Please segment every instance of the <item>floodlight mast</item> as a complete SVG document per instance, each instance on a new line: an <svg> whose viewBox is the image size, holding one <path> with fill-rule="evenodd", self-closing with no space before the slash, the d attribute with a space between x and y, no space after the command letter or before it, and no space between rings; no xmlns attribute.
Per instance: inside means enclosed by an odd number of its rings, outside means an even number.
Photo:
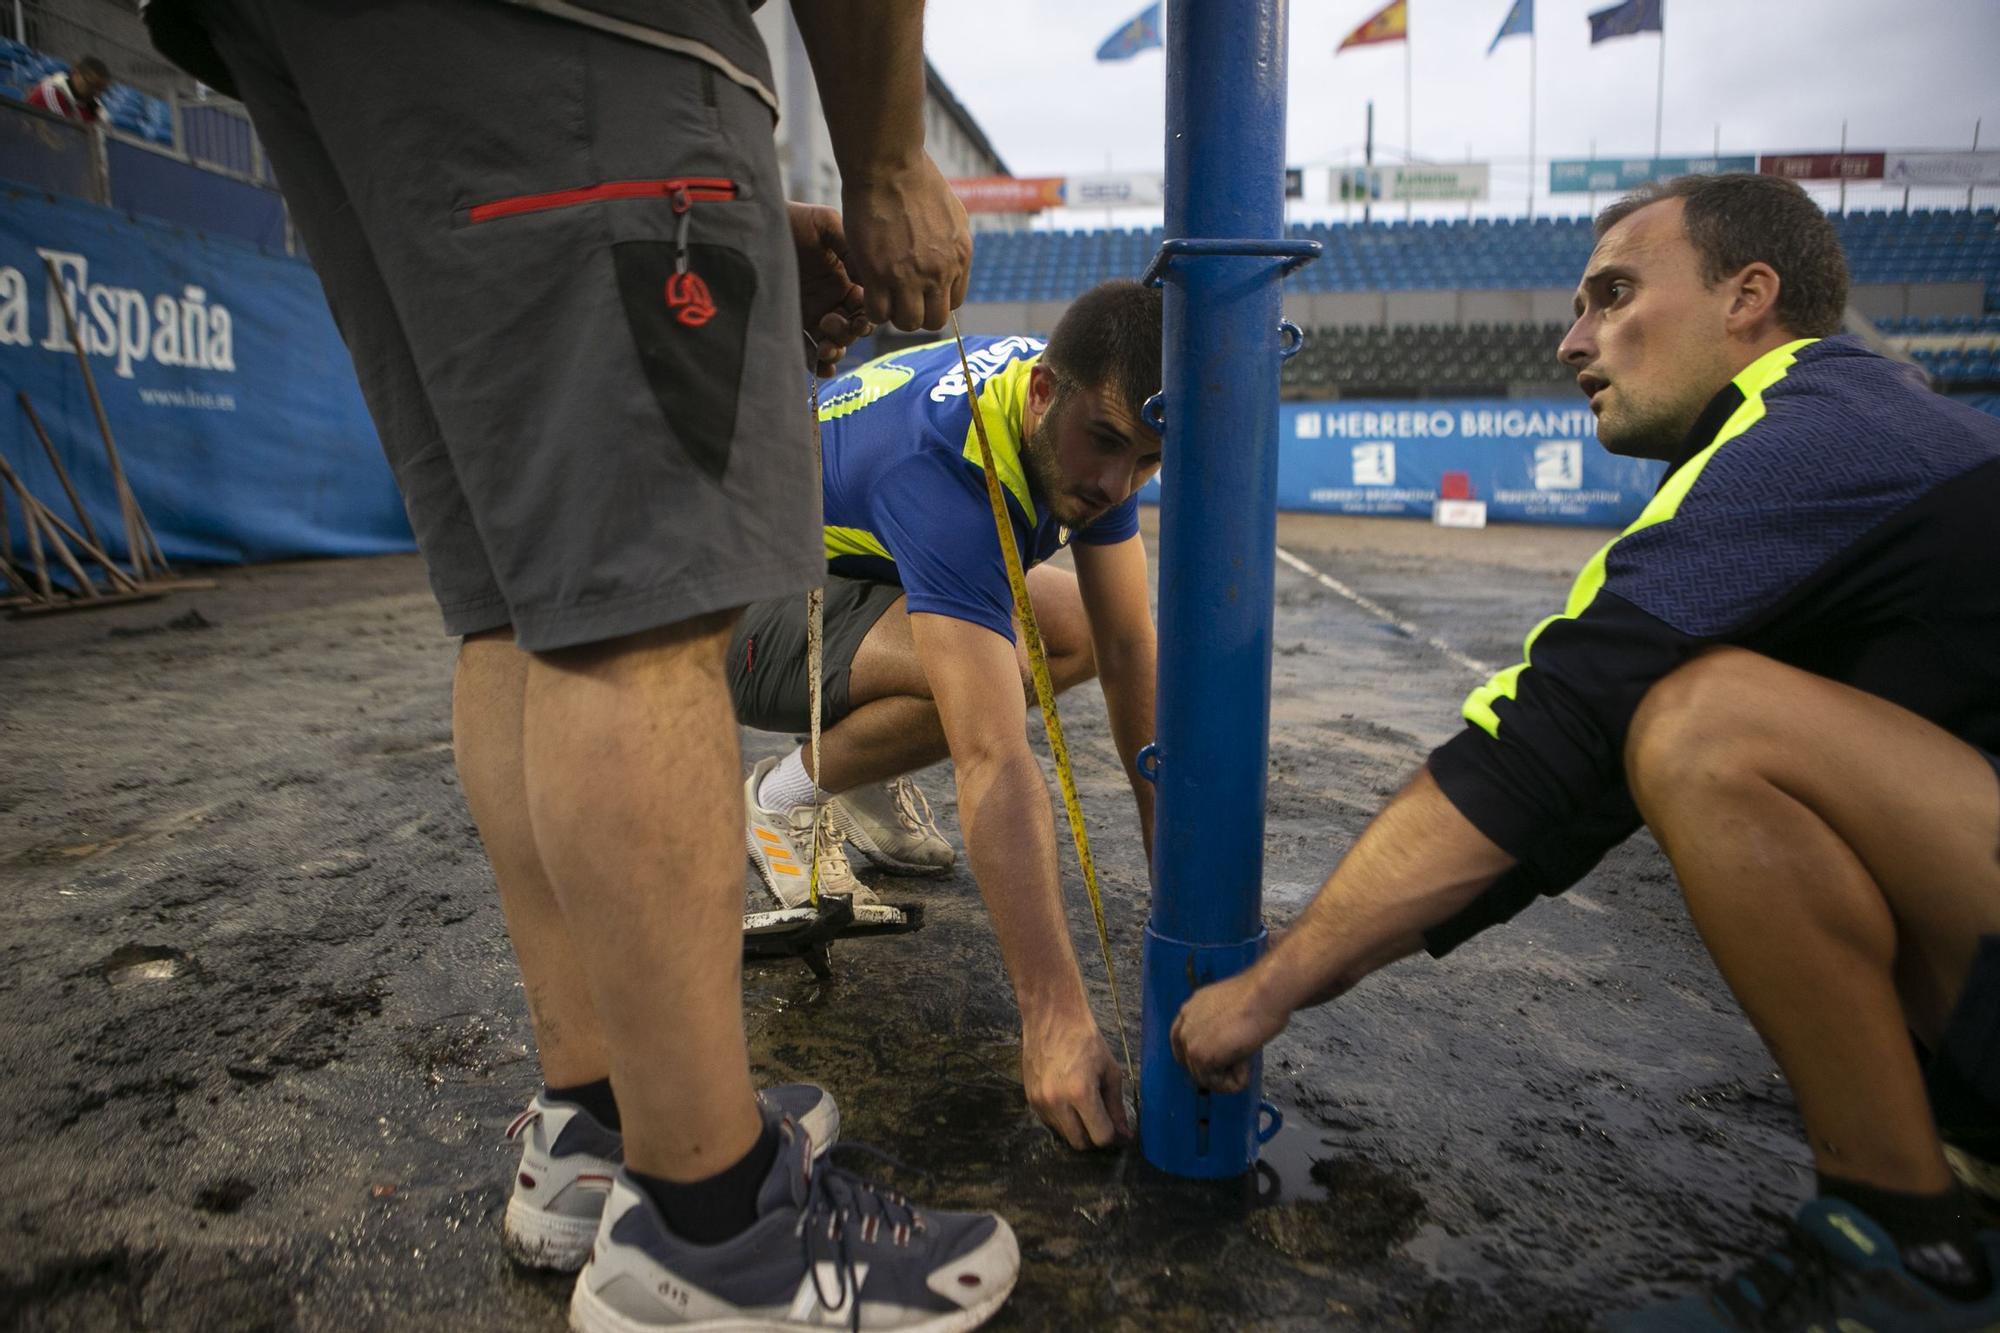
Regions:
<svg viewBox="0 0 2000 1333"><path fill-rule="evenodd" d="M1281 277L1318 254L1318 243L1283 238L1287 0L1168 0L1166 31L1166 240L1146 275L1165 286L1164 388L1148 414L1165 425L1166 461L1160 512L1160 654L1155 745L1143 760L1158 786L1152 908L1144 942L1141 1140L1147 1162L1180 1177L1227 1178L1249 1171L1276 1115L1260 1115L1260 1061L1245 1092L1225 1095L1198 1089L1170 1052L1170 1024L1195 986L1240 972L1256 959L1266 939L1261 917L1262 858L1269 728L1280 361L1303 341L1296 328L1282 327Z"/></svg>

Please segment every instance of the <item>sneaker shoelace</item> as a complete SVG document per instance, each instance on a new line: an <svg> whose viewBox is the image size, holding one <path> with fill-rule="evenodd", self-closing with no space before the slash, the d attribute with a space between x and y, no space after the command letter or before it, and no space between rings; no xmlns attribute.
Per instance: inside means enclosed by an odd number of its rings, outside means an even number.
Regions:
<svg viewBox="0 0 2000 1333"><path fill-rule="evenodd" d="M920 790L907 776L897 778L891 785L889 792L899 821L904 829L916 835L941 838L927 799Z"/></svg>
<svg viewBox="0 0 2000 1333"><path fill-rule="evenodd" d="M850 897L856 905L876 903L881 900L875 892L856 878L843 846L843 838L832 818L818 818L811 836L819 867L821 891Z"/></svg>
<svg viewBox="0 0 2000 1333"><path fill-rule="evenodd" d="M813 1164L809 1156L806 1168L807 1196L797 1228L803 1260L821 1305L831 1314L847 1308L850 1328L859 1333L861 1316L858 1281L852 1251L853 1240L871 1244L886 1232L892 1245L901 1247L928 1229L921 1213L904 1195L871 1182L829 1160L834 1153L861 1152L897 1168L908 1169L891 1156L865 1144L837 1143L828 1150L828 1156ZM837 1282L831 1296L822 1285L820 1262L830 1257Z"/></svg>

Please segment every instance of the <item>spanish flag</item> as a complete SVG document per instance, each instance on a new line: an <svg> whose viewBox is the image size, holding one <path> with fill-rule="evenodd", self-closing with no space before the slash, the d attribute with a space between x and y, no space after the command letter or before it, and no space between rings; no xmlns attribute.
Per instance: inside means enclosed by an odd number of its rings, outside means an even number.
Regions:
<svg viewBox="0 0 2000 1333"><path fill-rule="evenodd" d="M1356 28L1336 49L1335 55L1352 47L1370 44L1404 41L1407 37L1407 0L1393 0L1383 8Z"/></svg>

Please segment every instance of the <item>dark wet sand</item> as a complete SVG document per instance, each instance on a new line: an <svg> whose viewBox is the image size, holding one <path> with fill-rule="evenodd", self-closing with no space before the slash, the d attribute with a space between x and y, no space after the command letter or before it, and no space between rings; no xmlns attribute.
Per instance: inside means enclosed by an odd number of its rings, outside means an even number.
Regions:
<svg viewBox="0 0 2000 1333"><path fill-rule="evenodd" d="M516 1273L500 1255L496 1232L515 1151L500 1135L535 1086L528 1028L495 897L451 767L447 700L451 656L414 557L225 570L220 589L95 614L0 623L0 1088L0 1329L559 1329L568 1284ZM1022 1235L1024 1278L994 1329L1568 1329L1719 1270L1762 1243L1811 1182L1791 1099L1698 945L1661 856L1643 834L1578 888L1439 962L1412 959L1293 1024L1266 1057L1266 1091L1289 1115L1263 1182L1200 1186L1160 1178L1133 1153L1079 1157L1051 1142L1020 1099L1016 1016L970 876L880 883L927 906L920 935L840 946L831 987L795 964L753 967L745 986L754 1059L766 1079L816 1078L841 1098L846 1132L931 1172L911 1190L941 1205L999 1207ZM1266 884L1272 920L1294 913L1375 808L1454 726L1470 672L1290 568L1279 568ZM1505 664L1605 533L1521 528L1449 533L1406 521L1286 517L1279 538L1292 553L1477 660ZM1145 878L1127 796L1094 686L1064 700L1129 1009L1137 989ZM1072 933L1107 1026L1111 1013L1086 906L1073 880ZM947 768L921 779L948 835L957 836ZM751 735L746 754L776 753L782 739Z"/></svg>

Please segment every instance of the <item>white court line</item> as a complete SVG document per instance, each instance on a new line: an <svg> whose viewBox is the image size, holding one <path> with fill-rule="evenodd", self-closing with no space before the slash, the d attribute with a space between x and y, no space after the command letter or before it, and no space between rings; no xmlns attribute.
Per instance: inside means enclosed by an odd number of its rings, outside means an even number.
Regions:
<svg viewBox="0 0 2000 1333"><path fill-rule="evenodd" d="M1496 668L1464 654L1442 639L1399 617L1388 609L1344 583L1321 572L1280 546L1275 548L1277 557L1286 564L1390 625L1404 635L1431 648L1481 678L1489 677L1495 673Z"/></svg>

